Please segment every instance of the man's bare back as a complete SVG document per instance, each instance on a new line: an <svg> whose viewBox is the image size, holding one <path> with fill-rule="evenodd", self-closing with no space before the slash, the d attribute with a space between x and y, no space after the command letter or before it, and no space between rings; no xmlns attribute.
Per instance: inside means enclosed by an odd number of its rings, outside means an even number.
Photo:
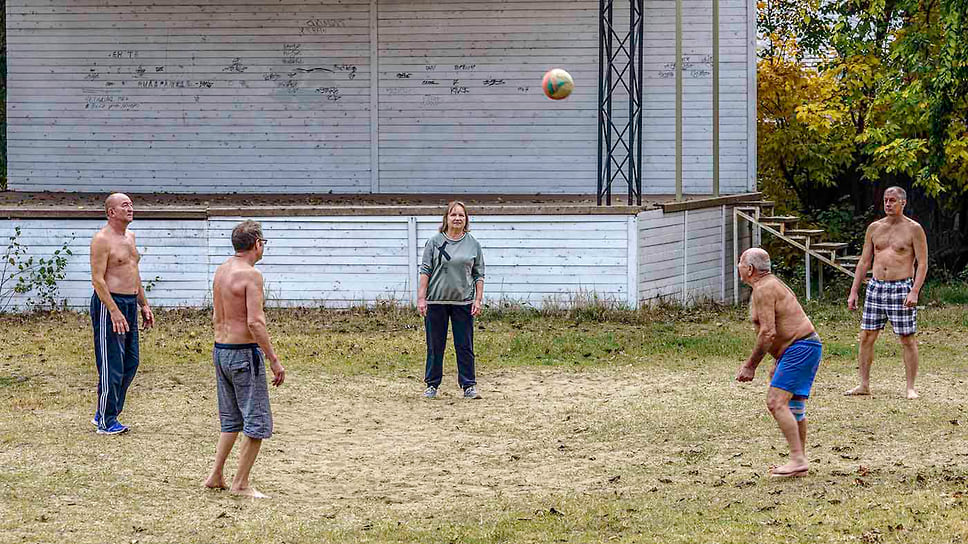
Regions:
<svg viewBox="0 0 968 544"><path fill-rule="evenodd" d="M264 310L263 276L254 266L262 257L267 241L262 235L261 226L255 221L244 221L233 229L232 242L236 253L216 269L213 285L213 322L216 342L213 354L215 365L221 429L214 466L204 484L207 488L222 489L228 488L235 494L255 498L267 497L249 485L249 473L254 463L263 439L271 437L272 419L259 350L269 361L273 375L272 384L277 387L285 381L285 370L280 363L269 338ZM239 457L239 468L230 488L226 484L223 474L224 465L240 431L245 435ZM251 370L236 372L240 361Z"/></svg>
<svg viewBox="0 0 968 544"><path fill-rule="evenodd" d="M741 255L737 267L742 281L752 287L751 318L757 332L755 344L749 357L737 370L736 381L747 382L754 380L755 370L767 353L774 357L776 364L770 374L770 383L767 392L767 407L790 446L789 462L770 470L771 477L787 478L807 475L810 464L805 453L807 430L805 407L822 355L822 345L815 329L791 290L771 273L771 262L766 251L760 248L750 248Z"/></svg>
<svg viewBox="0 0 968 544"><path fill-rule="evenodd" d="M765 327L772 326L775 331L774 339L768 351L777 361L783 353L791 344L816 332L812 323L803 310L792 291L780 280L773 275L769 275L753 285L751 305L751 319L758 333Z"/></svg>
<svg viewBox="0 0 968 544"><path fill-rule="evenodd" d="M232 257L216 269L213 286L213 295L214 303L213 322L216 342L239 344L257 342L249 328L248 296L253 295L252 291L257 290L261 300L263 280L261 273L254 267L240 258Z"/></svg>

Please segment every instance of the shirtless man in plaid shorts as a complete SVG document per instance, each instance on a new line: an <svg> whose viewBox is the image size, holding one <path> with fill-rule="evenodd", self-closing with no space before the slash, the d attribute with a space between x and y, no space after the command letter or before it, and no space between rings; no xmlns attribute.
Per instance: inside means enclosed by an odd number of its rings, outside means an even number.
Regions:
<svg viewBox="0 0 968 544"><path fill-rule="evenodd" d="M884 209L886 217L871 224L867 229L863 251L855 270L855 275L848 299L849 310L856 310L860 284L865 279L873 258L873 277L867 287L861 327L858 361L859 365L860 385L844 393L849 396L870 394L869 386L870 370L873 360L873 348L879 333L889 320L903 347L903 358L905 366L907 399L914 399L918 397L914 384L918 368L918 349L916 337L916 310L919 294L926 277L928 258L926 235L918 223L904 216L903 211L906 204L906 191L899 187L891 187L884 191Z"/></svg>

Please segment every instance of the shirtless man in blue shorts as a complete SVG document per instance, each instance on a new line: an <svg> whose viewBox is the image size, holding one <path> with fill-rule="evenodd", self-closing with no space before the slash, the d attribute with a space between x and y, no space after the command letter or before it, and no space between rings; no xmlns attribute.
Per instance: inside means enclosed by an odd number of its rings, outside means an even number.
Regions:
<svg viewBox="0 0 968 544"><path fill-rule="evenodd" d="M822 355L822 345L818 334L793 293L781 280L772 275L770 258L766 251L752 247L741 255L738 265L741 280L752 287L751 318L757 332L756 343L750 356L739 368L736 380L742 382L751 381L758 365L767 353L777 361L770 373L771 381L767 395L767 408L776 421L790 448L789 463L770 470L771 476L781 478L807 475L809 464L805 452L807 429L805 407Z"/></svg>
<svg viewBox="0 0 968 544"><path fill-rule="evenodd" d="M925 232L918 223L904 216L903 211L907 201L905 189L890 186L884 193L884 218L870 224L866 232L864 248L855 270L855 275L848 299L849 310L856 310L859 289L869 269L873 266L873 277L867 286L861 328L858 357L860 381L858 386L845 392L849 396L870 394L869 381L873 357L874 344L880 332L889 320L902 345L906 376L906 395L909 400L918 398L914 385L918 369L919 358L916 334L917 299L926 277L928 265L928 252Z"/></svg>

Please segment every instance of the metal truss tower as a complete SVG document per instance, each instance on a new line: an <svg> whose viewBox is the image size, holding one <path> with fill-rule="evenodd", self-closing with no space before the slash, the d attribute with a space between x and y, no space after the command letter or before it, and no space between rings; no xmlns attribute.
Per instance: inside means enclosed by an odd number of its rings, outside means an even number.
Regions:
<svg viewBox="0 0 968 544"><path fill-rule="evenodd" d="M644 0L600 0L599 81L598 181L597 192L597 205L611 205L613 183L619 180L624 181L624 187L620 182L618 190L627 189L628 205L641 205L642 195L642 118L643 44ZM623 7L628 3L628 21L621 13L616 17L617 4Z"/></svg>

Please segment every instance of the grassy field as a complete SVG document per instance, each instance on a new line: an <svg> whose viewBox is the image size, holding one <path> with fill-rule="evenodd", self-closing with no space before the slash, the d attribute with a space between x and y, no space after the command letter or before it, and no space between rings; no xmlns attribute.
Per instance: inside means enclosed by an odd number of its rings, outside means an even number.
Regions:
<svg viewBox="0 0 968 544"><path fill-rule="evenodd" d="M968 542L968 415L965 402L968 376L968 306L929 307L921 313L921 400L905 401L899 343L888 333L877 344L871 398L845 398L839 393L855 384L857 316L839 306L812 304L807 308L826 343L824 360L809 405L811 475L790 482L767 478L767 466L784 462L786 446L765 409L766 361L752 384L737 384L732 377L754 341L744 310L730 309L559 312L555 315L493 310L478 322L476 340L481 401L460 400L450 351L440 400L421 399L424 346L423 326L415 314L390 309L348 312L293 310L269 312L270 328L289 374L287 384L271 393L277 434L263 446L251 483L273 498L255 502L202 488L218 434L209 314L195 311L159 311L157 328L142 336L142 361L122 419L133 431L120 437L97 436L89 422L94 407L96 378L88 316L68 313L0 319L0 542L288 542L683 542L753 543L762 542ZM236 457L226 467L231 478Z"/></svg>

